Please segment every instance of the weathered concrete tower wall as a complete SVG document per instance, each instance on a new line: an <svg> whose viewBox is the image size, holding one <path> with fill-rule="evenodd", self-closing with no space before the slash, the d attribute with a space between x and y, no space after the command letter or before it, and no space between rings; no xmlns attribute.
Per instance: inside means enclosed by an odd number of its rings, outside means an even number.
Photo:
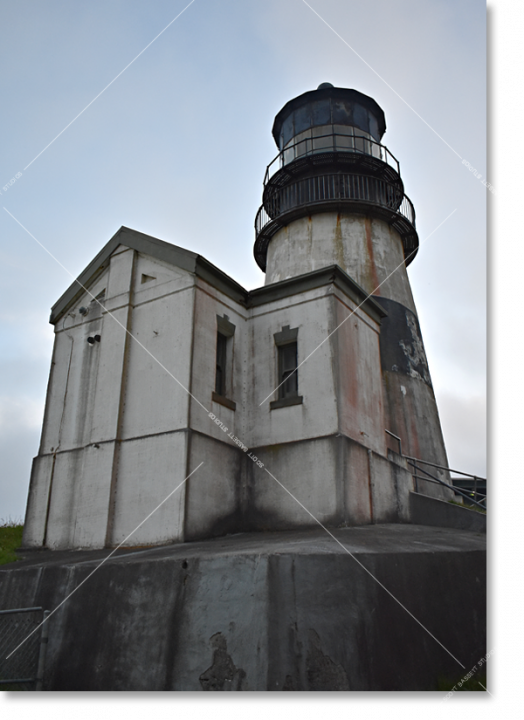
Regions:
<svg viewBox="0 0 524 720"><path fill-rule="evenodd" d="M324 212L297 219L277 232L269 243L267 255L266 284L271 284L332 265L337 264L361 285L364 290L380 302L387 314L381 322L381 357L388 429L402 438L403 452L408 455L446 466L447 458L437 408L417 314L404 259L402 240L398 232L383 220L356 214L337 212ZM436 486L424 483L424 492L442 497L442 491ZM446 474L441 472L440 477L446 481Z"/></svg>
<svg viewBox="0 0 524 720"><path fill-rule="evenodd" d="M350 212L320 212L296 220L277 232L268 245L266 275L266 285L331 265L337 264L370 295L387 297L396 301L415 312L415 307L407 274L401 237L386 221Z"/></svg>
<svg viewBox="0 0 524 720"><path fill-rule="evenodd" d="M325 84L316 91L306 93L289 102L276 117L273 132L280 154L267 169L264 185L264 203L257 217L256 260L266 272L266 284L275 283L334 264L338 265L384 308L387 314L381 321L380 345L386 428L401 438L404 454L447 466L447 456L416 310L407 273L407 265L413 260L418 248L414 208L405 195L398 162L380 141L385 130L384 113L372 99L355 91L336 88ZM445 498L449 492L437 484L421 481L425 493ZM398 450L398 446L390 438L389 447ZM436 471L444 481L448 479L445 472Z"/></svg>

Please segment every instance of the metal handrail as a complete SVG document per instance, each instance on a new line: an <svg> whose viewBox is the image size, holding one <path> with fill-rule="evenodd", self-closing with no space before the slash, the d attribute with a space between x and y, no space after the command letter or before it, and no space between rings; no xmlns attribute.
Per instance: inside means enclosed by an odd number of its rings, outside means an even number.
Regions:
<svg viewBox="0 0 524 720"><path fill-rule="evenodd" d="M433 482L434 484L438 484L437 481L432 480L415 474L414 473L413 478L417 480L422 480L426 482ZM478 491L473 492L467 495L468 499L471 497L471 494L475 494L475 496L481 498L481 500L487 498L487 495L483 494ZM452 485L454 491L461 493L462 491L468 493L467 489L458 488L454 485Z"/></svg>
<svg viewBox="0 0 524 720"><path fill-rule="evenodd" d="M429 477L434 481L452 490L456 493L462 496L470 502L478 506L485 511L487 508L454 486L448 484L428 472L422 468L418 467L413 461L407 460L408 464L415 468L416 470L420 471Z"/></svg>
<svg viewBox="0 0 524 720"><path fill-rule="evenodd" d="M426 478L425 478L420 475L414 475L412 476L416 478L419 480L426 480ZM485 495L477 490L475 494L479 496L480 497L487 497L487 495ZM460 490L464 490L464 492L468 492L470 488L459 488ZM432 480L428 480L428 482L435 482ZM453 485L454 490L455 489L455 485ZM419 469L422 470L422 468Z"/></svg>
<svg viewBox="0 0 524 720"><path fill-rule="evenodd" d="M402 443L401 438L390 431L386 429L385 433L389 435L396 440L397 440L399 447L399 452L400 456L403 456L402 451Z"/></svg>
<svg viewBox="0 0 524 720"><path fill-rule="evenodd" d="M404 455L400 453L405 459L410 460L434 467L438 469L446 470L451 473L455 473L469 477L487 482L486 478L461 471L460 471L428 461L422 460L422 459ZM393 434L386 430L385 432L391 435L396 439L399 440L398 436L393 436Z"/></svg>
<svg viewBox="0 0 524 720"><path fill-rule="evenodd" d="M458 494L477 505L482 509L486 511L486 507L472 499L470 495L468 495L454 485L450 485L432 475L422 468L418 467L416 463L420 463L440 469L450 473L455 473L474 479L474 487L473 492L476 497L483 497L485 503L487 496L477 492L477 480L482 480L487 483L487 479L469 473L465 473L436 463L409 456L403 455L402 450L401 438L390 431L386 429L385 432L396 440L399 445L399 455L407 460L408 464L412 465L416 469L433 479L422 478L414 473L413 477L415 481L415 491L418 492L418 488L417 479L437 483L451 489Z"/></svg>
<svg viewBox="0 0 524 720"><path fill-rule="evenodd" d="M273 175L287 165L296 160L304 157L327 152L353 153L375 157L390 166L400 175L400 164L394 155L389 151L387 147L376 141L362 135L348 135L340 133L329 133L313 137L303 138L284 148L267 166L264 181L264 187ZM332 144L322 147L315 147L315 142L326 138L333 138ZM338 142L337 138L344 138ZM361 143L363 147L357 147ZM364 149L368 147L371 151Z"/></svg>
<svg viewBox="0 0 524 720"><path fill-rule="evenodd" d="M260 207L255 220L255 228L257 237L267 224L289 211L304 206L334 201L341 202L356 202L381 207L387 210L398 214L404 218L415 228L415 213L413 205L407 195L403 195L400 202L398 198L398 190L391 182L372 178L349 175L326 175L297 181L278 190L267 202L272 213L268 213L264 204Z"/></svg>

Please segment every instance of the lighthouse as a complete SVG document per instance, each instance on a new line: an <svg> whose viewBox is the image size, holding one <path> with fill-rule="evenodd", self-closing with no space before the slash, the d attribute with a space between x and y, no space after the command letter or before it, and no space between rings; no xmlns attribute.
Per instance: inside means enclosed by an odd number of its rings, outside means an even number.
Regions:
<svg viewBox="0 0 524 720"><path fill-rule="evenodd" d="M447 457L418 318L407 271L418 251L419 245L413 204L405 193L398 160L382 142L386 128L385 113L373 99L355 90L335 87L329 83L322 83L317 90L307 92L289 101L276 116L272 133L280 153L268 166L264 180L263 203L256 217L255 259L266 275L266 284L275 283L331 265L337 265L363 288L388 313L381 319L380 348L385 421L388 430L399 438L404 453L447 468ZM424 483L424 492L444 498L447 492L436 484ZM347 372L352 373L353 369L348 357Z"/></svg>
<svg viewBox="0 0 524 720"><path fill-rule="evenodd" d="M262 205L255 220L255 260L266 273L265 285L249 292L206 259L186 249L122 226L51 309L55 340L40 448L33 464L24 535L25 546L55 549L93 548L199 540L229 533L307 528L319 523L333 527L408 521L411 491L447 500L453 493L434 478L447 479L446 470L432 468L433 479L415 478L406 456L446 468L448 462L407 268L419 249L414 209L405 192L397 158L381 143L386 127L384 113L373 99L355 90L325 84L288 102L276 116L272 131L279 151L264 173ZM154 522L141 522L158 505Z"/></svg>
<svg viewBox="0 0 524 720"><path fill-rule="evenodd" d="M122 226L50 309L55 338L40 447L33 463L22 547L28 559L0 569L0 607L52 608L46 689L201 690L435 690L449 677L451 687L485 655L485 515L445 502L454 498L434 393L407 270L419 250L414 207L405 193L398 160L382 142L386 127L384 112L374 100L358 91L324 84L289 101L276 116L272 130L278 150L263 176L262 204L255 217L255 260L266 275L265 285L249 291L205 258L188 249Z"/></svg>

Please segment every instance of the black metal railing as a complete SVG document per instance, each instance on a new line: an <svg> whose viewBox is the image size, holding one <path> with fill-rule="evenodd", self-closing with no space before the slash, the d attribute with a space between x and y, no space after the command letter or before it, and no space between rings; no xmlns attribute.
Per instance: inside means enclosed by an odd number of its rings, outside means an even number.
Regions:
<svg viewBox="0 0 524 720"><path fill-rule="evenodd" d="M460 473L466 477L457 477L455 476L451 477L451 482L457 493L461 491L467 493L469 498L470 497L485 503L486 499L486 481L483 477Z"/></svg>
<svg viewBox="0 0 524 720"><path fill-rule="evenodd" d="M330 174L296 181L274 191L266 200L264 204L258 211L255 222L256 236L260 234L266 225L283 215L301 207L336 202L356 203L363 205L377 206L401 215L415 229L415 211L413 205L407 196L400 193L394 184L377 178L350 174Z"/></svg>
<svg viewBox="0 0 524 720"><path fill-rule="evenodd" d="M486 511L486 495L477 495L483 499L479 501L472 496L472 494L462 490L454 485L446 483L434 475L420 467L419 467L417 463L429 464L437 468L450 471L449 469L432 463L427 463L418 459L408 459L407 456L403 456L407 461L407 463L415 469L415 474L413 475L415 483L415 491L418 492L418 480L423 480L426 482L432 482L440 485L452 490L457 495L459 495L471 503ZM417 472L422 472L424 477L419 476ZM468 475L465 473L459 473L463 475ZM456 473L461 471L452 471Z"/></svg>
<svg viewBox="0 0 524 720"><path fill-rule="evenodd" d="M317 154L333 152L339 154L344 153L364 155L378 159L391 167L400 175L400 166L398 161L390 152L387 147L367 137L358 135L349 135L338 133L330 133L314 137L312 128L310 137L301 137L292 144L283 149L271 162L267 167L264 179L265 186L274 174L290 163L298 159Z"/></svg>
<svg viewBox="0 0 524 720"><path fill-rule="evenodd" d="M418 484L418 480L422 480L425 482L432 482L453 490L454 493L464 497L467 501L479 506L482 510L486 511L486 495L478 492L477 484L482 483L486 488L486 479L478 476L449 468L436 463L404 455L402 452L402 443L401 438L387 429L384 431L398 442L399 450L399 455L406 460L409 465L415 469L415 473L413 475L415 492L419 493ZM469 478L473 480L474 494L470 493L452 484L451 485L441 480L422 468L418 467L417 463L432 467L450 473L454 473ZM423 473L424 478L417 474L419 471ZM477 501L478 496L481 500Z"/></svg>
<svg viewBox="0 0 524 720"><path fill-rule="evenodd" d="M472 502L483 510L487 510L486 503L487 495L477 492L477 482L479 481L485 484L486 480L470 473L466 473L459 470L455 470L439 464L402 454L402 440L396 435L389 430L385 432L398 442L398 454L406 460L415 470L413 476L414 490L418 493L418 480L423 480L426 482L433 482L439 485L444 485L452 490L458 495L461 495L466 498L468 502ZM422 468L417 467L417 463L421 463L440 470L444 470L449 473L453 472L473 479L473 493L467 494L467 491L463 491L455 485L450 485L441 480ZM416 474L419 470L424 473L425 477ZM480 500L476 500L477 496Z"/></svg>
<svg viewBox="0 0 524 720"><path fill-rule="evenodd" d="M310 137L305 137L301 134L300 140L296 140L293 144L286 147L268 164L264 178L264 185L266 185L274 174L290 163L301 158L320 153L332 152L368 155L382 161L391 167L400 175L400 165L395 156L390 153L386 146L363 135L347 135L340 133L330 133L313 137L313 128Z"/></svg>

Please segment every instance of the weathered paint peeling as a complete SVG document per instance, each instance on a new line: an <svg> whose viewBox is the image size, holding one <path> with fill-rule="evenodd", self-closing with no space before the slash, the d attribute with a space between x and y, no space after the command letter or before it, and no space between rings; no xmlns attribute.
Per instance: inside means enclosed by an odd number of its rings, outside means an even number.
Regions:
<svg viewBox="0 0 524 720"><path fill-rule="evenodd" d="M429 370L426 358L424 347L418 331L417 325L414 316L406 311L407 324L411 334L411 342L399 340L399 345L403 350L408 362L408 372L411 377L418 378L431 385L431 380L429 374Z"/></svg>

